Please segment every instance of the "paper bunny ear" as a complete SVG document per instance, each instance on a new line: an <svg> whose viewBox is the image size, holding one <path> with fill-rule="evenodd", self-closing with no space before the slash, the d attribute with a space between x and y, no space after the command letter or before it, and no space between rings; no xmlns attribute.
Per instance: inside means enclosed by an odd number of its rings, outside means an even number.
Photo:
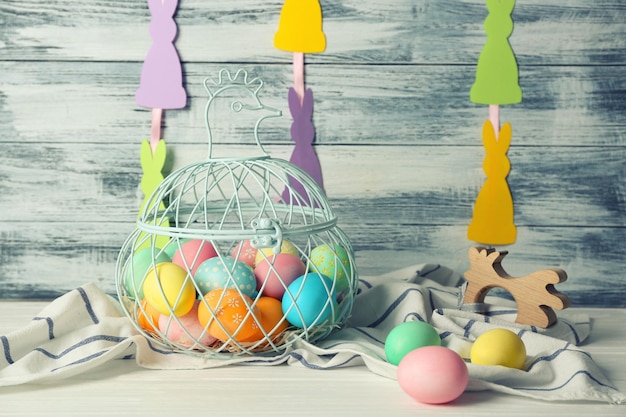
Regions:
<svg viewBox="0 0 626 417"><path fill-rule="evenodd" d="M166 16L170 17L173 16L177 8L178 0L148 0L148 6L150 11L153 16Z"/></svg>
<svg viewBox="0 0 626 417"><path fill-rule="evenodd" d="M305 90L304 96L301 104L298 96L294 88L290 88L288 92L288 103L292 116L295 117L300 114L308 115L308 116L312 115L313 107L313 94L310 88Z"/></svg>
<svg viewBox="0 0 626 417"><path fill-rule="evenodd" d="M308 88L305 92L303 99L302 107L302 111L308 115L312 115L313 109L313 94L312 89Z"/></svg>
<svg viewBox="0 0 626 417"><path fill-rule="evenodd" d="M493 125L490 120L486 120L483 125L482 139L484 147L487 152L494 150L497 145L497 140L495 132Z"/></svg>
<svg viewBox="0 0 626 417"><path fill-rule="evenodd" d="M497 138L497 145L500 150L500 152L505 153L507 152L510 146L512 137L512 128L510 123L506 122L501 128Z"/></svg>
<svg viewBox="0 0 626 417"><path fill-rule="evenodd" d="M288 93L288 104L292 114L292 116L296 116L294 115L299 112L300 107L300 103L298 95L294 88L289 88Z"/></svg>
<svg viewBox="0 0 626 417"><path fill-rule="evenodd" d="M510 123L508 122L503 125L500 130L497 137L493 125L490 120L486 120L483 126L483 136L482 134L484 148L488 152L497 152L506 154L510 145L512 137L512 128Z"/></svg>
<svg viewBox="0 0 626 417"><path fill-rule="evenodd" d="M507 14L511 14L514 8L515 4L515 0L486 0L486 4L487 8L490 13Z"/></svg>
<svg viewBox="0 0 626 417"><path fill-rule="evenodd" d="M165 164L166 156L166 146L164 140L159 140L153 153L149 141L143 140L141 144L140 157L140 163L145 173L151 172L152 173L156 172L160 173Z"/></svg>

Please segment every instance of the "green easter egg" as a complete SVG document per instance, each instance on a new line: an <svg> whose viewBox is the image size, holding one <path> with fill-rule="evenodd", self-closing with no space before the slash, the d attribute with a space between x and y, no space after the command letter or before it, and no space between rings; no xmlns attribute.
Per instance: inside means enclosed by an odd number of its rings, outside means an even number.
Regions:
<svg viewBox="0 0 626 417"><path fill-rule="evenodd" d="M309 268L311 272L318 272L326 276L335 281L336 289L337 293L340 293L349 287L348 277L352 274L351 268L350 259L345 249L339 245L331 246L327 244L316 246L311 252L310 257L312 264Z"/></svg>
<svg viewBox="0 0 626 417"><path fill-rule="evenodd" d="M142 299L144 295L142 287L145 275L153 265L153 252L152 248L148 247L140 250L133 255L130 266L125 271L124 287L130 296L137 299ZM166 253L162 252L157 247L153 250L157 254L154 260L154 265L163 262L170 262L171 258Z"/></svg>
<svg viewBox="0 0 626 417"><path fill-rule="evenodd" d="M421 347L428 346L441 346L441 340L437 330L429 324L421 321L409 321L401 324L393 328L386 338L384 348L387 359L391 364L398 365L404 356L410 352Z"/></svg>

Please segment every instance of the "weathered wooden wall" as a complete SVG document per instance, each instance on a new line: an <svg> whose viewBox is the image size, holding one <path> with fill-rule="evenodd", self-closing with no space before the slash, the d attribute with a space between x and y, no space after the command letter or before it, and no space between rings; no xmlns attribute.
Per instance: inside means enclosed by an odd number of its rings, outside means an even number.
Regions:
<svg viewBox="0 0 626 417"><path fill-rule="evenodd" d="M321 0L328 46L324 54L306 56L307 85L315 92L316 149L322 164L328 196L354 245L361 273L372 274L423 262L441 263L461 271L468 267L466 233L475 197L483 184L481 130L488 110L468 100L477 58L486 38L481 24L486 15L484 0ZM141 200L139 142L149 134L150 113L133 102L142 63L150 44L148 25L150 18L145 0L1 0L0 15L0 298L44 298L56 296L87 281L98 280L107 291L114 292L113 272L118 249L131 230ZM517 55L524 98L522 104L502 107L502 119L511 122L514 134L509 156L513 167L508 180L514 197L518 238L504 264L510 274L518 276L545 267L564 267L570 279L558 288L572 297L575 304L626 307L626 3L620 0L518 0L513 16L516 26L510 41ZM282 1L233 0L181 0L176 19L180 29L176 45L181 57L190 98L187 109L165 112L163 136L168 144L170 170L197 159L204 151L206 140L202 112L205 101L201 80L223 68L245 68L265 80L264 103L282 109L286 116L263 124L263 140L272 155L288 158L292 150L286 94L291 82L291 56L272 47ZM221 148L230 153L247 153L251 145L230 137L216 126Z"/></svg>

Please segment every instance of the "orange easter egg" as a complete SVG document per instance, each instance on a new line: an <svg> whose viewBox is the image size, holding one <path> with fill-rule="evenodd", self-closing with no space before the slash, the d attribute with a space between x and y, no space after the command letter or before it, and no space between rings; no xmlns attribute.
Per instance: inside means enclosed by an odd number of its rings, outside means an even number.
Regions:
<svg viewBox="0 0 626 417"><path fill-rule="evenodd" d="M138 307L137 314L137 321L141 328L147 331L152 332L156 332L156 328L158 324L160 313L157 309L151 306L144 298L141 303L141 307Z"/></svg>
<svg viewBox="0 0 626 417"><path fill-rule="evenodd" d="M244 341L258 337L259 340L262 336L260 328L255 317L260 321L261 313L256 306L251 310L252 300L248 296L241 294L235 289L217 289L207 293L204 298L206 302L201 302L198 309L198 317L201 325L204 327L208 326L208 331L210 335L224 342L228 341L232 339L238 342Z"/></svg>
<svg viewBox="0 0 626 417"><path fill-rule="evenodd" d="M270 339L272 339L284 331L288 327L288 323L283 314L281 301L271 297L261 297L257 300L256 307L260 311L261 315L260 323L263 330L259 335L255 335L256 338L246 340L251 342L260 340L264 337L264 333L268 335Z"/></svg>

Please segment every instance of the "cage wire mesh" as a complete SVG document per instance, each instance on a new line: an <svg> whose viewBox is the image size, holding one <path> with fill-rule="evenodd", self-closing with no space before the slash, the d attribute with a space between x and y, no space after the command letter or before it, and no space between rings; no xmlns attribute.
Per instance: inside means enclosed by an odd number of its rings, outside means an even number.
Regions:
<svg viewBox="0 0 626 417"><path fill-rule="evenodd" d="M263 84L258 78L251 78L241 69L235 75L223 69L216 80L205 80L205 86L209 96L205 112L209 143L207 160L178 169L166 177L149 198L138 218L137 226L122 246L116 266L116 289L125 313L144 336L169 349L207 357L227 357L283 351L297 340L318 341L343 325L350 315L357 288L357 272L350 240L337 225L337 219L322 189L306 172L287 161L270 157L263 148L258 137L258 128L261 121L281 114L263 105L257 96ZM215 158L209 115L218 98L226 99L235 114L244 110L263 112L252 128L261 155L248 158Z"/></svg>

